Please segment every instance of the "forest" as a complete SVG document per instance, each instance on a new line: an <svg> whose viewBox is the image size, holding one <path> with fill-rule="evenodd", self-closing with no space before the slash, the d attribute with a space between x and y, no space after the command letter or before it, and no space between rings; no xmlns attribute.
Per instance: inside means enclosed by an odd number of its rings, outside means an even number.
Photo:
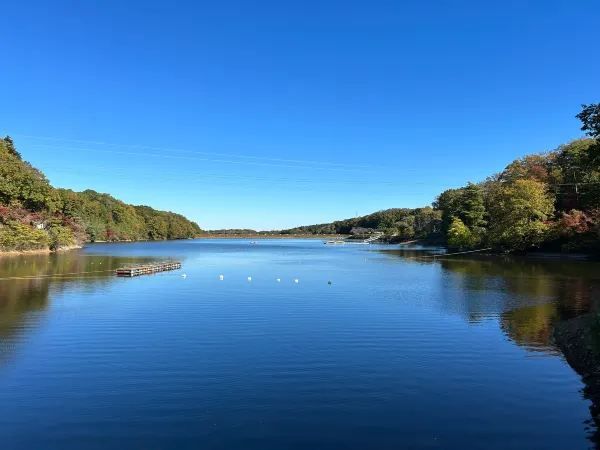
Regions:
<svg viewBox="0 0 600 450"><path fill-rule="evenodd" d="M531 154L512 162L501 172L490 176L485 180L442 192L430 207L412 209L398 208L381 211L365 216L322 224L306 226L281 231L290 234L301 233L324 234L336 233L347 234L356 226L385 232L387 239L393 241L420 239L444 244L453 249L490 249L502 252L508 251L521 252L536 248L552 251L577 252L600 252L600 104L582 105L582 111L577 115L587 136L541 154Z"/></svg>
<svg viewBox="0 0 600 450"><path fill-rule="evenodd" d="M179 214L156 210L147 206L132 206L107 195L90 190L79 192L52 187L44 174L22 159L10 136L0 140L0 251L55 250L80 245L85 242L105 241L155 240L193 238L198 236L202 231L198 225Z"/></svg>
<svg viewBox="0 0 600 450"><path fill-rule="evenodd" d="M419 208L393 208L354 218L278 231L258 232L251 230L215 230L213 234L265 234L302 235L349 234L357 228L384 232L386 241L397 242L418 239L445 245L452 249L489 249L502 252L521 252L537 248L553 251L576 252L600 252L600 103L585 105L577 116L587 137L570 142L545 153L528 155L512 162L504 170L481 181L441 192L431 206ZM53 188L42 173L23 160L10 137L0 139L0 251L14 250L57 249L97 241L162 240L199 237L203 232L198 225L175 213L155 210L147 206L128 205L108 195L89 190L82 192Z"/></svg>

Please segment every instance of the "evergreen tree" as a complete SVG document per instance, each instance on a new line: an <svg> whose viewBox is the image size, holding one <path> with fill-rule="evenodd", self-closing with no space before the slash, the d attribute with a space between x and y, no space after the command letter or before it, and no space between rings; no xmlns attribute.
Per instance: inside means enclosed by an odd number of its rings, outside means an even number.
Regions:
<svg viewBox="0 0 600 450"><path fill-rule="evenodd" d="M461 219L470 229L478 234L482 233L484 228L487 223L485 219L486 215L486 210L484 202L484 193L481 187L470 182L466 187L462 189L462 194L460 200L460 209L457 214Z"/></svg>

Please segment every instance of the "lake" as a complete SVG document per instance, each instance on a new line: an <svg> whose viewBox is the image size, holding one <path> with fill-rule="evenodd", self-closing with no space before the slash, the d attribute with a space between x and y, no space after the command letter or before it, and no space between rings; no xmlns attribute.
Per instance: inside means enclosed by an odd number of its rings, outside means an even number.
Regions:
<svg viewBox="0 0 600 450"><path fill-rule="evenodd" d="M552 324L592 309L595 289L600 283L600 264L580 261L544 261L497 258L463 259L423 258L419 248L404 250L394 246L362 245L328 246L317 240L194 240L150 243L93 244L80 251L51 255L0 258L0 439L3 449L164 448L241 449L567 449L595 448L591 437L596 432L580 376L568 365L552 341ZM126 264L174 257L183 263L182 270L126 279L113 276L114 269Z"/></svg>

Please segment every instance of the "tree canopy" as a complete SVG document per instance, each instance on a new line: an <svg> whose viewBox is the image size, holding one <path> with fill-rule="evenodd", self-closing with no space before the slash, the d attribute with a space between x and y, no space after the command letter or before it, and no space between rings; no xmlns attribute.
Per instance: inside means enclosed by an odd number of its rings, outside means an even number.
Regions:
<svg viewBox="0 0 600 450"><path fill-rule="evenodd" d="M385 232L387 236L400 240L415 239L442 240L451 248L474 248L491 247L500 251L523 251L537 247L567 250L600 251L600 104L585 105L577 116L589 138L578 139L545 153L528 155L512 162L502 171L479 183L469 183L463 187L449 189L441 193L433 203L433 207L412 209L394 208L355 218L324 224L295 228L284 232L337 233L349 233L353 227L365 227Z"/></svg>
<svg viewBox="0 0 600 450"><path fill-rule="evenodd" d="M523 251L537 247L567 250L600 250L600 103L582 105L582 111L577 115L588 138L575 140L545 153L527 155L508 164L505 169L481 182L450 189L440 193L432 205L421 208L393 208L354 218L260 234L349 234L354 229L383 232L389 241L404 241L416 239L445 243L451 248L476 248L491 247L500 251ZM155 210L148 206L128 205L108 195L89 190L82 192L53 188L43 174L22 159L11 138L0 139L0 249L58 248L85 241L155 240L193 237L202 233L198 225L175 213ZM216 233L232 233L240 230L221 230Z"/></svg>
<svg viewBox="0 0 600 450"><path fill-rule="evenodd" d="M586 132L587 135L595 139L600 139L600 103L595 103L597 104L582 105L582 110L576 117L581 120L582 124L581 130Z"/></svg>
<svg viewBox="0 0 600 450"><path fill-rule="evenodd" d="M197 224L178 214L164 211L158 211L148 206L135 206L126 204L108 195L89 190L82 192L53 188L42 173L23 160L10 136L0 140L0 250L25 250L49 248L53 250L88 241L158 240L167 239L192 238L200 234L201 230Z"/></svg>

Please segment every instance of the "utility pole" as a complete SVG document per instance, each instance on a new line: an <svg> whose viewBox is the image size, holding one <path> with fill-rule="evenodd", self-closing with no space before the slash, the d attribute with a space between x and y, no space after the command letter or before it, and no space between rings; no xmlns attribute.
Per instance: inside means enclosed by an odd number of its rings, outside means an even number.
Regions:
<svg viewBox="0 0 600 450"><path fill-rule="evenodd" d="M580 200L578 188L578 184L576 182L575 187L576 199L576 203L577 209L580 209Z"/></svg>

